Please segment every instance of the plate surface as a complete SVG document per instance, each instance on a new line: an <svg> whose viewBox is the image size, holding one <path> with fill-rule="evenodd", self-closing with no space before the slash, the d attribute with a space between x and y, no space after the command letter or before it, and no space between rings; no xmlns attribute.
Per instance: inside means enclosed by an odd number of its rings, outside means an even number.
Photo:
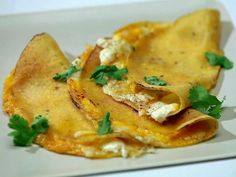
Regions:
<svg viewBox="0 0 236 177"><path fill-rule="evenodd" d="M183 0L163 0L163 1L129 4L112 6L87 8L53 12L8 16L0 16L0 58L1 72L0 78L1 84L7 75L14 67L21 52L33 35L43 32L47 32L54 37L64 52L69 56L78 54L83 51L85 44L89 43L93 44L97 38L111 35L114 30L126 24L136 21L148 20L161 21L174 20L175 18L197 9L206 8L217 8L221 13L222 32L221 45L227 56L236 63L236 31L224 7L218 1L204 0L193 0L189 1ZM201 161L232 157L236 157L236 115L235 111L236 107L236 84L234 83L236 76L236 68L230 70L221 72L220 78L217 86L213 91L221 98L226 97L224 104L225 108L220 121L220 128L216 137L209 141L200 144L187 147L171 149L157 149L155 153L143 156L136 159L126 159L118 158L103 160L91 160L83 158L57 154L50 152L36 146L25 148L14 147L12 143L12 139L7 136L9 129L7 128L8 116L1 112L0 127L1 132L0 137L0 166L1 176L7 177L12 176L22 177L35 176L47 177L56 176L69 176L91 174L102 172L107 172L146 168Z"/></svg>

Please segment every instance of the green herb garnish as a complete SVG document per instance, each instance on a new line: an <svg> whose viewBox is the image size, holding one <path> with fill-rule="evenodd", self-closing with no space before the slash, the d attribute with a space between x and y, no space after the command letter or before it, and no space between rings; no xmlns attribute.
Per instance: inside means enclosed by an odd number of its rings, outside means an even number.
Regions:
<svg viewBox="0 0 236 177"><path fill-rule="evenodd" d="M115 65L110 66L102 65L101 65L96 68L96 69L92 74L90 78L90 79L94 79L96 82L96 84L102 85L102 86L107 84L108 77L109 78L116 80L121 80L124 75L128 73L128 72L127 68L118 69Z"/></svg>
<svg viewBox="0 0 236 177"><path fill-rule="evenodd" d="M31 126L34 131L38 133L38 134L43 133L49 128L48 121L46 118L41 115L39 115L36 117L35 118L32 123L32 126Z"/></svg>
<svg viewBox="0 0 236 177"><path fill-rule="evenodd" d="M110 118L110 113L108 112L106 112L103 119L98 122L98 126L99 124L97 131L98 134L100 135L104 135L110 133L112 133L111 122L109 118Z"/></svg>
<svg viewBox="0 0 236 177"><path fill-rule="evenodd" d="M226 56L216 54L212 52L207 52L206 51L205 56L208 60L209 64L213 66L219 65L224 68L226 69L230 69L233 68L233 62L229 60Z"/></svg>
<svg viewBox="0 0 236 177"><path fill-rule="evenodd" d="M48 120L44 117L40 115L36 117L33 121L32 125L30 128L28 121L22 117L18 115L12 115L8 124L8 125L13 131L9 133L9 136L13 136L13 141L16 146L28 146L32 144L38 135L38 134L43 133L47 130L49 126L48 124Z"/></svg>
<svg viewBox="0 0 236 177"><path fill-rule="evenodd" d="M66 82L68 78L70 78L71 77L73 73L80 71L80 69L78 69L75 65L71 65L64 73L58 74L58 73L52 78L55 80L61 81L62 82Z"/></svg>
<svg viewBox="0 0 236 177"><path fill-rule="evenodd" d="M167 82L158 78L159 77L154 76L150 76L148 77L144 77L144 81L149 84L152 85L163 86L167 85Z"/></svg>
<svg viewBox="0 0 236 177"><path fill-rule="evenodd" d="M189 96L189 99L191 103L193 108L203 113L211 116L217 119L219 119L221 115L222 109L222 104L224 100L222 101L218 100L216 96L212 95L210 95L206 89L203 86L199 85L198 86L194 86L191 90L190 88Z"/></svg>

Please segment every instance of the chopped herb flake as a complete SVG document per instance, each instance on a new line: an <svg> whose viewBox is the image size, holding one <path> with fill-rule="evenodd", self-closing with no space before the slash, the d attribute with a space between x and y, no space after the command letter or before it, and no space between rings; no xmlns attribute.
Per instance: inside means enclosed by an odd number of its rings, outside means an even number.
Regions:
<svg viewBox="0 0 236 177"><path fill-rule="evenodd" d="M69 79L72 75L74 73L80 71L80 69L78 69L75 65L71 65L64 73L58 74L58 73L52 78L55 80L63 82L66 82L68 78Z"/></svg>
<svg viewBox="0 0 236 177"><path fill-rule="evenodd" d="M160 86L164 86L167 85L167 82L158 78L159 77L154 76L150 76L148 77L144 77L144 81L149 84L152 85Z"/></svg>
<svg viewBox="0 0 236 177"><path fill-rule="evenodd" d="M226 57L225 56L216 54L212 52L207 52L206 51L205 56L207 59L210 65L214 66L219 65L222 67L226 69L230 69L233 68L233 62L231 61Z"/></svg>
<svg viewBox="0 0 236 177"><path fill-rule="evenodd" d="M98 126L97 133L100 135L104 135L110 133L112 133L112 131L110 117L110 113L108 112L106 112L104 118L98 122Z"/></svg>
<svg viewBox="0 0 236 177"><path fill-rule="evenodd" d="M206 89L203 86L199 85L198 86L194 86L191 90L190 88L189 96L189 99L191 103L193 108L203 113L211 116L217 119L219 119L221 115L222 109L222 104L224 100L222 101L218 100L216 96L212 95L210 95Z"/></svg>
<svg viewBox="0 0 236 177"><path fill-rule="evenodd" d="M102 65L101 65L96 68L96 69L92 74L90 78L90 79L94 79L98 85L102 85L102 86L107 84L108 78L116 80L122 80L122 77L128 73L128 72L127 68L118 69L115 65L110 66Z"/></svg>

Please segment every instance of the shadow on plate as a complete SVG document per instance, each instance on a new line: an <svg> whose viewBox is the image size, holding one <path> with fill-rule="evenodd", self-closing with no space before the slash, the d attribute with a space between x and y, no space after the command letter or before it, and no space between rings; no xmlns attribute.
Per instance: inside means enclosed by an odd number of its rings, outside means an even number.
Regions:
<svg viewBox="0 0 236 177"><path fill-rule="evenodd" d="M214 95L218 95L221 89L222 85L225 75L224 72L226 72L222 69L219 74L218 80L217 81L217 85L216 83L215 87L209 92Z"/></svg>
<svg viewBox="0 0 236 177"><path fill-rule="evenodd" d="M221 23L221 41L220 46L223 50L227 44L227 43L234 28L232 23L228 21L224 21L222 22ZM219 92L221 88L224 78L224 74L225 70L222 69L219 75L218 80L216 86L210 91L215 95L217 95Z"/></svg>
<svg viewBox="0 0 236 177"><path fill-rule="evenodd" d="M40 148L39 146L35 145L29 147L24 151L31 153L31 154L35 154Z"/></svg>
<svg viewBox="0 0 236 177"><path fill-rule="evenodd" d="M227 21L223 21L222 23L221 21L221 41L220 46L223 50L224 49L226 45L228 40L229 40L231 34L234 28L232 22Z"/></svg>
<svg viewBox="0 0 236 177"><path fill-rule="evenodd" d="M222 142L230 140L236 139L236 135L234 134L233 134L227 130L223 127L222 122L231 120L236 119L236 106L232 107L226 107L223 109L221 118L219 120L219 131L217 135L212 139L205 143L213 143Z"/></svg>

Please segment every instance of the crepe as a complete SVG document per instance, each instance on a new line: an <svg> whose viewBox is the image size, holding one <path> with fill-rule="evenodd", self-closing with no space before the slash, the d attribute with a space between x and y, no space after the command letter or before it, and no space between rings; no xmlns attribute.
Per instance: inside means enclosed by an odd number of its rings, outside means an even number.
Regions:
<svg viewBox="0 0 236 177"><path fill-rule="evenodd" d="M119 156L123 156L125 157L138 155L144 152L146 145L137 141L133 138L125 134L115 132L106 136L100 136L96 134L97 124L94 125L92 121L88 120L72 102L69 95L66 83L58 82L52 79L55 74L62 72L70 66L69 62L65 57L54 40L47 34L43 33L35 36L28 44L22 53L15 68L4 83L3 106L4 111L10 115L17 114L21 115L31 123L32 122L32 118L40 114L48 118L50 129L45 133L38 136L36 140L37 144L51 151L68 154L76 155L91 158L107 158ZM115 150L110 148L116 146Z"/></svg>
<svg viewBox="0 0 236 177"><path fill-rule="evenodd" d="M194 12L180 18L172 23L140 22L128 25L122 28L116 32L111 40L115 41L114 45L120 41L125 41L135 49L126 57L123 55L117 56L110 64L128 68L128 79L121 81L110 81L107 85L103 87L103 92L113 97L116 101L120 101L132 107L139 112L140 115L146 114L155 120L161 123L165 121L168 117L176 114L190 106L188 98L190 88L198 84L203 85L206 89L211 89L216 83L220 68L219 66L213 67L210 65L204 55L207 50L216 53L223 54L219 47L220 31L220 20L218 11L207 9ZM155 76L167 82L167 86L158 86L147 84L143 79L147 76ZM165 115L156 116L151 112L155 107L170 106L171 110ZM106 45L100 44L101 50L99 55L101 61L101 52L107 50Z"/></svg>
<svg viewBox="0 0 236 177"><path fill-rule="evenodd" d="M106 112L110 112L111 116L112 126L114 132L125 133L143 143L157 147L174 147L190 145L201 142L210 138L215 135L218 127L218 123L216 119L207 115L205 115L193 109L187 109L172 117L162 124L151 119L147 115L139 116L137 112L130 107L120 102L115 101L112 97L102 92L102 87L98 85L90 79L91 74L100 63L99 57L99 53L101 49L96 47L86 62L79 79L70 79L67 81L71 97L76 105L86 116L88 120L92 120L95 124L100 120L102 115Z"/></svg>
<svg viewBox="0 0 236 177"><path fill-rule="evenodd" d="M112 125L115 132L124 132L144 143L157 147L172 147L189 145L201 142L215 136L218 126L217 120L212 117L203 114L191 108L186 108L190 106L188 99L189 89L196 84L201 84L209 89L214 86L220 68L210 66L204 56L205 51L213 51L220 52L219 45L219 15L217 11L211 10L202 10L181 18L174 23L167 23L163 24L151 22L142 22L129 25L116 32L112 39L107 38L108 43L104 40L98 40L97 45L85 64L79 79L70 79L68 82L70 94L74 102L90 120L97 122L105 112L110 112L112 121ZM101 59L101 52L112 44L111 51L118 49L122 50L126 52L130 52L128 42L136 49L128 55L115 53L115 57L111 60L107 64L128 68L128 75L120 81L109 80L107 85L102 87L96 84L93 80L89 79L97 67L107 61ZM156 97L155 100L161 101L167 104L179 103L176 111L163 121L158 121L154 120L148 115L144 114L140 114L138 105L139 101L125 100L119 99L126 94L141 94ZM143 81L144 76L154 76L161 76L168 81L168 86L157 86L149 85ZM143 27L152 30L149 34L143 34ZM199 77L202 72L206 73L204 77ZM193 36L199 35L201 37L192 37L192 33L197 33ZM126 40L120 42L123 46L118 45L119 40ZM196 27L201 23L201 28ZM159 58L164 56L164 60ZM142 101L142 105L146 106Z"/></svg>
<svg viewBox="0 0 236 177"><path fill-rule="evenodd" d="M38 136L35 143L51 151L66 154L76 155L91 158L134 157L147 152L154 147L180 147L195 144L210 139L217 133L218 123L215 118L192 109L188 99L189 89L196 84L200 84L211 90L216 82L220 67L209 65L204 57L204 51L211 51L217 53L223 53L219 48L219 15L217 11L211 10L202 10L183 17L173 23L140 22L126 26L117 31L112 37L100 40L96 46L85 50L72 64L76 64L81 68L81 72L75 74L65 83L56 81L52 79L55 74L64 72L71 64L65 57L54 40L48 34L44 33L34 36L22 53L15 68L4 82L3 103L3 109L10 115L19 114L32 123L32 118L40 114L47 118L49 122L49 127L48 131ZM95 81L90 78L95 69L102 64L115 65L119 68L128 68L128 74L118 81L108 79L108 84L104 86L96 85ZM173 109L166 115L155 119L147 113L146 108L157 101L167 106L173 105ZM97 133L99 122L109 111L112 132L101 136ZM158 76L167 81L168 85L164 86L156 86L148 84L143 80L145 76ZM119 99L126 95L147 97L148 102L141 102L130 99ZM108 56L104 51L106 44L106 40L116 45Z"/></svg>

